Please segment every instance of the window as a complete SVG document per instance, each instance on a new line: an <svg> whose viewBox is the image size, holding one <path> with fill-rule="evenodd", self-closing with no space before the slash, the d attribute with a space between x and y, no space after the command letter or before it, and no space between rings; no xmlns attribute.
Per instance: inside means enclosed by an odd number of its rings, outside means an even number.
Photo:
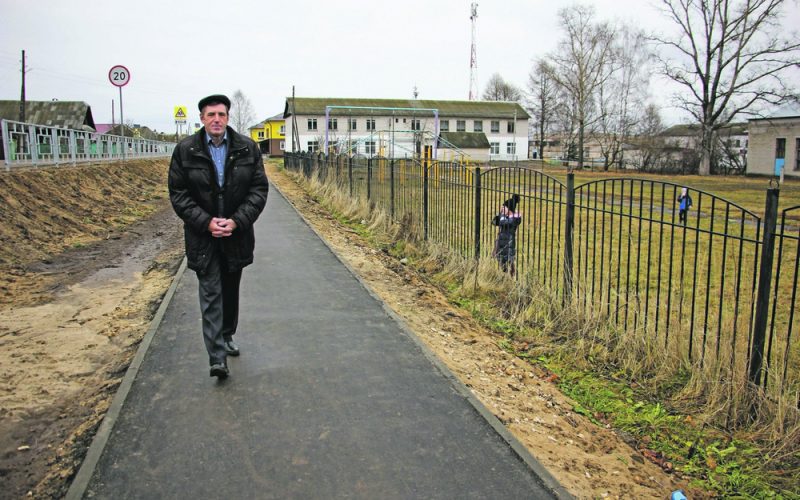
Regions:
<svg viewBox="0 0 800 500"><path fill-rule="evenodd" d="M491 121L491 132L494 133L499 133L500 126L499 123L501 122L497 121L493 121L495 120Z"/></svg>
<svg viewBox="0 0 800 500"><path fill-rule="evenodd" d="M785 159L785 154L786 138L776 138L776 148L775 159Z"/></svg>
<svg viewBox="0 0 800 500"><path fill-rule="evenodd" d="M307 150L309 153L313 153L319 151L319 141L308 141L307 144Z"/></svg>
<svg viewBox="0 0 800 500"><path fill-rule="evenodd" d="M338 119L336 118L330 118L328 121L328 129L331 130L338 130Z"/></svg>
<svg viewBox="0 0 800 500"><path fill-rule="evenodd" d="M279 134L285 136L285 125L281 125L280 128Z"/></svg>
<svg viewBox="0 0 800 500"><path fill-rule="evenodd" d="M411 130L414 131L420 131L421 129L421 124L419 119L412 119L411 122Z"/></svg>
<svg viewBox="0 0 800 500"><path fill-rule="evenodd" d="M457 132L464 132L466 129L466 124L465 126L466 121L464 120L457 120Z"/></svg>
<svg viewBox="0 0 800 500"><path fill-rule="evenodd" d="M259 131L258 130L257 137L258 135L258 139L264 139L265 134L263 130Z"/></svg>
<svg viewBox="0 0 800 500"><path fill-rule="evenodd" d="M479 120L475 120L473 123L473 131L476 132L482 132L483 130L483 122Z"/></svg>
<svg viewBox="0 0 800 500"><path fill-rule="evenodd" d="M284 141L280 141L279 145L279 149L282 151L286 150L285 149L285 146L286 142Z"/></svg>
<svg viewBox="0 0 800 500"><path fill-rule="evenodd" d="M365 141L365 153L368 155L374 155L376 151L375 141Z"/></svg>
<svg viewBox="0 0 800 500"><path fill-rule="evenodd" d="M512 154L516 154L516 145L514 142L511 142L507 143L507 154L514 155Z"/></svg>
<svg viewBox="0 0 800 500"><path fill-rule="evenodd" d="M507 124L507 132L510 133L514 133L515 131L515 124L513 121L509 121Z"/></svg>
<svg viewBox="0 0 800 500"><path fill-rule="evenodd" d="M357 120L352 118L348 118L348 129L352 131L355 130L357 130Z"/></svg>
<svg viewBox="0 0 800 500"><path fill-rule="evenodd" d="M310 130L317 130L317 119L315 118L309 118L307 121L307 129Z"/></svg>
<svg viewBox="0 0 800 500"><path fill-rule="evenodd" d="M371 131L369 130L374 131L376 128L375 119L367 119L366 122L366 130Z"/></svg>
<svg viewBox="0 0 800 500"><path fill-rule="evenodd" d="M497 142L493 142L491 143L490 144L490 154L495 155L499 155L499 143Z"/></svg>
<svg viewBox="0 0 800 500"><path fill-rule="evenodd" d="M800 138L797 138L796 141L795 162L795 166L794 170L796 171L800 170Z"/></svg>
<svg viewBox="0 0 800 500"><path fill-rule="evenodd" d="M440 123L440 132L445 132L449 131L449 120L441 120Z"/></svg>

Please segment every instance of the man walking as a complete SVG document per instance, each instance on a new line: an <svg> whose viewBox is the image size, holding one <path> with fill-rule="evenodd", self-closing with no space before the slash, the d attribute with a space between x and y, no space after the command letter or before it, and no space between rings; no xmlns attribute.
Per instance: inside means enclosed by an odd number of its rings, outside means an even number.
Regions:
<svg viewBox="0 0 800 500"><path fill-rule="evenodd" d="M266 204L269 186L259 148L254 141L227 126L231 102L225 95L211 95L199 101L200 119L204 126L197 133L182 140L174 150L169 169L168 184L171 203L176 213L184 222L185 249L188 267L196 272L198 278L203 337L209 357L211 375L221 379L228 376L227 356L239 356L240 350L233 338L237 328L239 309L239 287L243 267L252 263L255 240L253 226Z"/></svg>

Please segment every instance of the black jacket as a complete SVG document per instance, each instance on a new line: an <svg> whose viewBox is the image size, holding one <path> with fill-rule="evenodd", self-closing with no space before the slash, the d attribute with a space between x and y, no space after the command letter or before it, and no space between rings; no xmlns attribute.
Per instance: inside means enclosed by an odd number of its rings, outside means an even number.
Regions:
<svg viewBox="0 0 800 500"><path fill-rule="evenodd" d="M255 142L227 127L228 143L224 187L220 189L216 180L216 171L205 140L205 129L201 128L197 133L182 140L174 150L169 169L168 184L171 203L176 213L184 222L185 243L188 268L204 273L211 258L213 245L220 245L229 272L237 271L253 262L254 236L253 225L265 206L269 188L260 151ZM237 227L228 238L214 238L208 228L213 216L233 219Z"/></svg>

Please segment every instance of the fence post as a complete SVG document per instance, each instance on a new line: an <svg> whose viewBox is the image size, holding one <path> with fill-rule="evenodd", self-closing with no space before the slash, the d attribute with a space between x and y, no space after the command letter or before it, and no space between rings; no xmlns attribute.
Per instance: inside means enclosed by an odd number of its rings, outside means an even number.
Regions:
<svg viewBox="0 0 800 500"><path fill-rule="evenodd" d="M564 302L565 306L572 299L573 267L573 240L574 218L575 199L574 184L574 174L570 172L567 176L565 221L564 230Z"/></svg>
<svg viewBox="0 0 800 500"><path fill-rule="evenodd" d="M767 190L764 221L764 228L758 286L752 348L750 356L748 379L754 386L760 385L763 369L764 346L765 346L771 282L774 257L775 235L779 192L779 188L771 188Z"/></svg>
<svg viewBox="0 0 800 500"><path fill-rule="evenodd" d="M353 156L348 157L348 171L349 191L349 195L352 199L353 195Z"/></svg>
<svg viewBox="0 0 800 500"><path fill-rule="evenodd" d="M59 166L60 162L60 145L56 129L52 128L50 131L51 144L50 145L51 155L54 161L55 165Z"/></svg>
<svg viewBox="0 0 800 500"><path fill-rule="evenodd" d="M427 161L423 163L423 222L424 238L426 242L428 240L429 224L429 181L428 177L429 173L429 166Z"/></svg>
<svg viewBox="0 0 800 500"><path fill-rule="evenodd" d="M5 170L8 171L10 170L10 162L12 159L10 155L10 152L13 146L11 143L11 136L9 132L7 121L3 118L0 122L0 126L2 129L2 140L4 155Z"/></svg>
<svg viewBox="0 0 800 500"><path fill-rule="evenodd" d="M38 135L34 126L30 126L28 129L29 139L29 147L32 164L35 165L38 163L39 150Z"/></svg>
<svg viewBox="0 0 800 500"><path fill-rule="evenodd" d="M392 158L389 163L390 175L390 215L393 220L395 216L395 183L394 176L395 178L394 163L394 158Z"/></svg>
<svg viewBox="0 0 800 500"><path fill-rule="evenodd" d="M367 163L367 201L371 200L371 183L372 161L372 157L369 157Z"/></svg>
<svg viewBox="0 0 800 500"><path fill-rule="evenodd" d="M480 257L480 246L481 224L482 215L481 204L481 178L480 167L476 166L474 174L475 182L475 250L475 258L477 261Z"/></svg>

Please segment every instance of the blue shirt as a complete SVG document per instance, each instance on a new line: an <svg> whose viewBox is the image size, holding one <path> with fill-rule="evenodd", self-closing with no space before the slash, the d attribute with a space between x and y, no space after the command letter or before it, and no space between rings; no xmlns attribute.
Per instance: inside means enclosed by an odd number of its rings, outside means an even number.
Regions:
<svg viewBox="0 0 800 500"><path fill-rule="evenodd" d="M218 146L214 145L211 137L207 132L205 136L212 159L214 162L217 178L218 186L221 187L224 185L224 177L225 161L227 153L227 132L226 132L220 145Z"/></svg>

